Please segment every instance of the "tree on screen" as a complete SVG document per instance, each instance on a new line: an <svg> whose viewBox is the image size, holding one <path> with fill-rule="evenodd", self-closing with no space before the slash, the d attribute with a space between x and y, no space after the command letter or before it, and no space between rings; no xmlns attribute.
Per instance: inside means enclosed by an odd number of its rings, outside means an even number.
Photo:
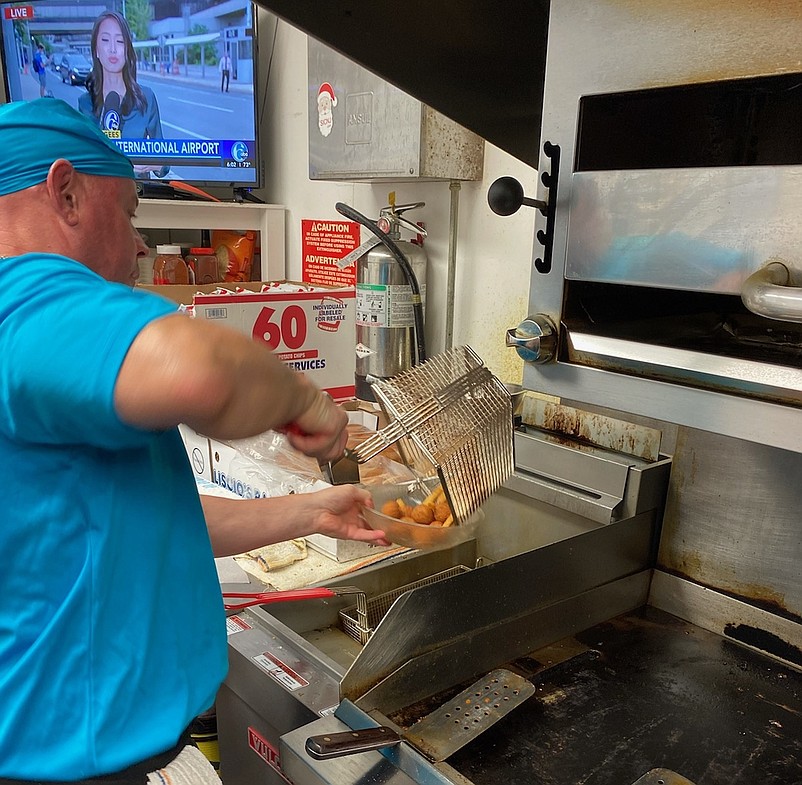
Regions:
<svg viewBox="0 0 802 785"><path fill-rule="evenodd" d="M201 49L203 46L204 54L204 62L211 65L217 64L217 51L214 43L209 42L204 44L192 44L187 46L187 54L188 62L192 64L197 64L201 63ZM207 34L209 32L208 27L198 24L194 24L189 31L190 36Z"/></svg>
<svg viewBox="0 0 802 785"><path fill-rule="evenodd" d="M135 40L143 41L149 39L149 25L153 18L153 7L149 0L127 0L125 6L125 17L133 36Z"/></svg>

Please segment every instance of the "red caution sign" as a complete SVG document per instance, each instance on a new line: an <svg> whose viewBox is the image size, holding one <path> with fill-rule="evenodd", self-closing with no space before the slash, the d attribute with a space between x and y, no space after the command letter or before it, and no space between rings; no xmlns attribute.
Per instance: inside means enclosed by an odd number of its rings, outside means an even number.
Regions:
<svg viewBox="0 0 802 785"><path fill-rule="evenodd" d="M320 220L302 219L302 251L303 255L302 276L303 281L311 284L340 287L354 286L356 281L356 265L353 261L347 268L337 263L360 245L360 225L355 222L343 220Z"/></svg>

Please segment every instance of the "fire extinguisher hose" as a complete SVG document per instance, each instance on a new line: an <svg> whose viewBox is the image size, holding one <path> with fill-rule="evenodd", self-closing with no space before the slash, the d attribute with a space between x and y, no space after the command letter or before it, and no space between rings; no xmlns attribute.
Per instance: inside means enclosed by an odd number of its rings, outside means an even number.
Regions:
<svg viewBox="0 0 802 785"><path fill-rule="evenodd" d="M398 246L387 233L382 230L377 224L351 207L338 201L334 206L338 212L348 219L356 221L364 226L380 239L400 265L412 293L412 300L414 324L413 329L415 341L417 360L414 364L422 364L426 359L423 311L419 284L416 276L408 260Z"/></svg>

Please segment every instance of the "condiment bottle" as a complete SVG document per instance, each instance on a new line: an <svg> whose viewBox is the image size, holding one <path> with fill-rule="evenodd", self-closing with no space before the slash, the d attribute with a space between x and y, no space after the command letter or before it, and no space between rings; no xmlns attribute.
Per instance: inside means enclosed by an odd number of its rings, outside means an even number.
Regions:
<svg viewBox="0 0 802 785"><path fill-rule="evenodd" d="M190 284L189 268L181 255L181 248L177 245L156 245L157 255L153 269L153 281L154 285L177 284Z"/></svg>
<svg viewBox="0 0 802 785"><path fill-rule="evenodd" d="M190 249L190 252L186 258L189 265L195 269L195 281L199 284L205 284L216 283L220 281L218 258L211 247L195 247Z"/></svg>

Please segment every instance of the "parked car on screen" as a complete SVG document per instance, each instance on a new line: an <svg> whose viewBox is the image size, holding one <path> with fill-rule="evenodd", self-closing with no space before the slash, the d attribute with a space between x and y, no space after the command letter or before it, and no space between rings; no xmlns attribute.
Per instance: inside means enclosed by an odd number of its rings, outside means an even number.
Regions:
<svg viewBox="0 0 802 785"><path fill-rule="evenodd" d="M59 68L59 72L61 76L62 82L74 85L83 85L92 70L92 64L90 59L84 54L77 52L71 52L62 56Z"/></svg>
<svg viewBox="0 0 802 785"><path fill-rule="evenodd" d="M55 49L50 53L49 58L49 66L52 71L58 73L60 68L61 61L63 57L68 51L64 49Z"/></svg>
<svg viewBox="0 0 802 785"><path fill-rule="evenodd" d="M66 55L75 54L79 54L78 51L68 47L60 47L62 48L57 48L52 51L49 57L49 65L52 71L56 73L60 73L62 59Z"/></svg>

